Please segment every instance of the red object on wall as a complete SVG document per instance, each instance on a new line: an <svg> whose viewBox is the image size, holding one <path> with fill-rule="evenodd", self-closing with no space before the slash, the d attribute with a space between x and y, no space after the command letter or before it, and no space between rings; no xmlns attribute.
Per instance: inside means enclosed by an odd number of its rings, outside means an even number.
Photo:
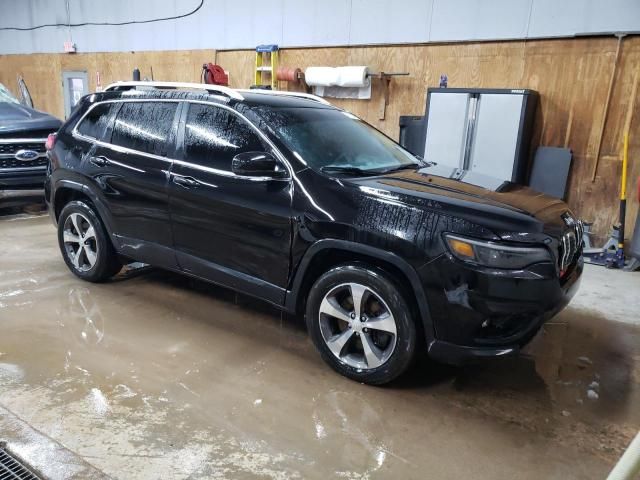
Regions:
<svg viewBox="0 0 640 480"><path fill-rule="evenodd" d="M281 66L277 68L277 80L281 81L294 82L298 82L300 78L302 72L300 68Z"/></svg>
<svg viewBox="0 0 640 480"><path fill-rule="evenodd" d="M202 71L203 82L207 84L211 84L227 86L228 84L228 76L222 67L218 65L209 63L203 65L203 73Z"/></svg>

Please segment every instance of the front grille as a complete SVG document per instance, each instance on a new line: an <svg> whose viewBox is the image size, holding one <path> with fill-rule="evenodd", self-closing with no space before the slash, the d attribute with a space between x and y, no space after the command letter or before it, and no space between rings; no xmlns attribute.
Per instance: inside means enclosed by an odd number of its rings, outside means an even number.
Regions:
<svg viewBox="0 0 640 480"><path fill-rule="evenodd" d="M43 167L47 166L48 160L46 157L46 151L44 139L40 138L32 140L19 139L4 139L0 140L0 170L5 169L25 169ZM28 151L35 152L39 155L34 158L28 158L24 159L20 158L20 154L16 155L19 151Z"/></svg>
<svg viewBox="0 0 640 480"><path fill-rule="evenodd" d="M12 157L13 158L0 158L0 169L13 168L23 168L46 167L49 160L45 157L40 157L33 160L28 161L18 160Z"/></svg>
<svg viewBox="0 0 640 480"><path fill-rule="evenodd" d="M45 153L45 146L44 142L37 142L32 142L10 143L0 143L0 155L4 154L8 154L13 155L20 150L31 150L35 151L39 153Z"/></svg>
<svg viewBox="0 0 640 480"><path fill-rule="evenodd" d="M583 222L580 220L575 220L569 215L565 215L563 219L569 228L561 237L558 248L558 267L561 273L565 273L578 257L582 248L584 229Z"/></svg>
<svg viewBox="0 0 640 480"><path fill-rule="evenodd" d="M39 480L41 479L30 470L18 459L8 452L4 446L0 444L0 479L5 480Z"/></svg>

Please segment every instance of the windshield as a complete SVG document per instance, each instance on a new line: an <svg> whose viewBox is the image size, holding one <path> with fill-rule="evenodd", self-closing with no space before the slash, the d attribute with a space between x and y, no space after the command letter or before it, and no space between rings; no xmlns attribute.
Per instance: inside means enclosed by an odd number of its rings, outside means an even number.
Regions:
<svg viewBox="0 0 640 480"><path fill-rule="evenodd" d="M2 84L0 82L0 102L20 103L18 99L14 97L12 93Z"/></svg>
<svg viewBox="0 0 640 480"><path fill-rule="evenodd" d="M259 114L293 153L311 168L333 173L355 174L362 173L378 173L403 168L417 168L419 164L417 158L380 132L351 114L340 110L320 108L285 108L261 110Z"/></svg>

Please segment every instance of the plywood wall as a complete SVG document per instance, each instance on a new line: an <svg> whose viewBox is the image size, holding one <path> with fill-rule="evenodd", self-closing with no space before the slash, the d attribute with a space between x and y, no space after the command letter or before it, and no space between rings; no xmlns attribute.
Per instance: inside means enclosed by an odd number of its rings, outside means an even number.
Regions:
<svg viewBox="0 0 640 480"><path fill-rule="evenodd" d="M534 143L543 145L571 147L575 155L570 178L568 202L581 217L594 223L594 230L602 238L617 219L623 123L627 112L634 72L640 68L640 36L631 36L624 39L602 146L598 174L595 182L591 183L591 175L616 48L616 39L612 37L460 44L369 47L349 47L281 50L280 61L282 65L304 68L313 65L368 65L373 71L410 72L410 76L392 80L390 103L383 121L378 120L382 90L374 83L372 100L334 100L337 105L355 113L394 138L398 137L398 120L400 115L420 115L424 113L427 86L437 86L440 74L447 73L450 87L530 88L540 92L541 100L535 127ZM15 90L15 77L19 72L27 80L37 107L61 116L63 111L61 70L87 70L91 75L91 87L95 87L95 71L101 71L103 85L118 79L129 79L133 68L137 66L145 77L153 65L155 79L189 81L197 81L202 63L215 60L230 72L231 86L247 88L253 83L254 52L250 51L223 51L196 50L186 51L82 54L67 56L60 54L0 56L0 81ZM640 173L640 97L634 106L635 114L631 129L629 182L628 189L630 193L627 222L632 228L638 209L635 183ZM283 89L296 87L280 83Z"/></svg>
<svg viewBox="0 0 640 480"><path fill-rule="evenodd" d="M141 72L141 78L151 78L152 69L154 79L170 81L178 81L199 82L203 63L212 62L215 56L215 50L166 51L112 53L89 53L68 55L58 54L0 55L0 81L17 95L17 75L23 76L30 91L35 108L48 112L60 118L64 118L64 103L62 87L62 71L86 71L89 77L90 91L96 91L96 72L100 72L101 83L102 87L119 80L131 80L133 68L138 68Z"/></svg>

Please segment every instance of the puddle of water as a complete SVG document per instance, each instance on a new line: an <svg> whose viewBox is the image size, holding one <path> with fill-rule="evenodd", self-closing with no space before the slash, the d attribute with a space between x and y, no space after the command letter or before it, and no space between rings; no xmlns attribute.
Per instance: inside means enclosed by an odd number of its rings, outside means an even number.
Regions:
<svg viewBox="0 0 640 480"><path fill-rule="evenodd" d="M115 477L152 478L169 475L175 478L263 476L269 478L369 478L382 477L423 478L428 470L436 477L548 478L603 477L640 425L640 329L607 320L600 314L569 308L548 325L523 356L460 369L433 364L422 356L412 370L395 384L382 388L367 387L340 377L323 364L309 341L302 321L281 314L267 305L223 289L177 275L146 268L125 272L114 282L98 285L83 283L67 272L56 249L54 230L41 220L28 235L36 253L24 261L7 254L1 259L13 275L0 278L0 291L24 290L24 294L2 297L0 353L0 404ZM0 238L11 241L11 231L0 228Z"/></svg>

